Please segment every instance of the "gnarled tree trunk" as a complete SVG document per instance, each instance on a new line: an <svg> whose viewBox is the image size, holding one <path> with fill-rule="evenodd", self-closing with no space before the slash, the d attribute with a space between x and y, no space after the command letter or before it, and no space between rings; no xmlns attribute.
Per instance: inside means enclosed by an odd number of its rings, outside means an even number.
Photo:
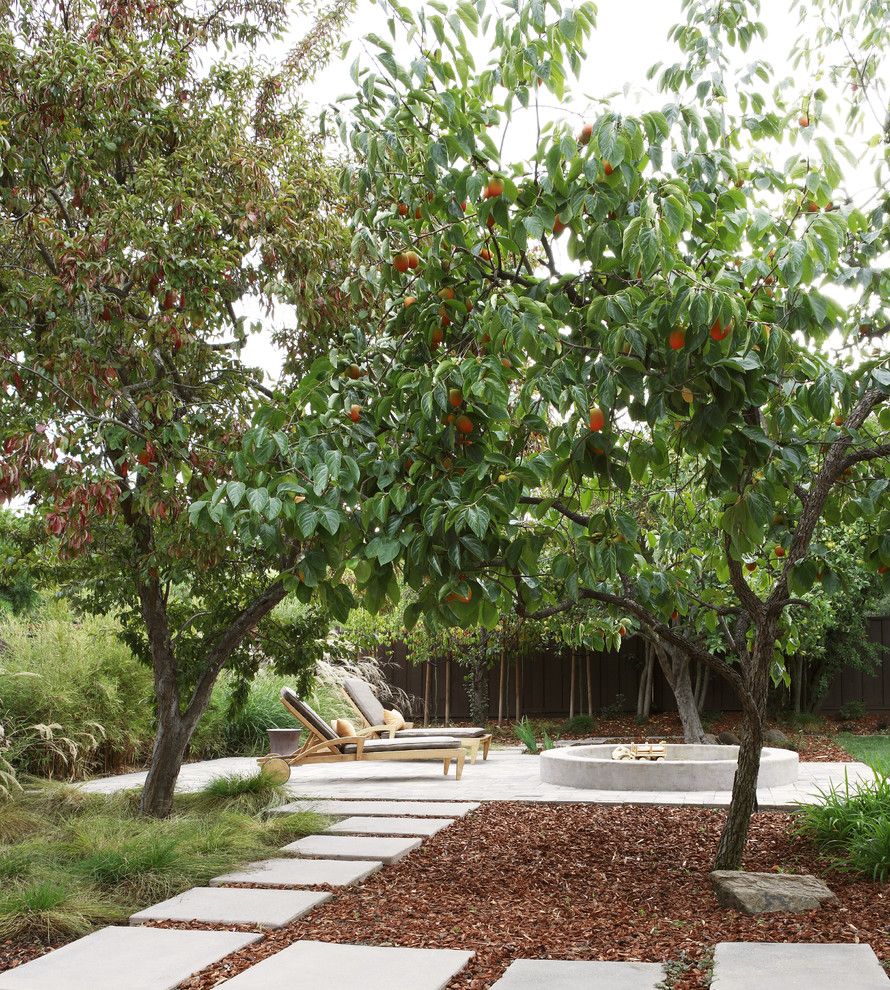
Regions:
<svg viewBox="0 0 890 990"><path fill-rule="evenodd" d="M703 742L704 732L691 679L689 658L676 649L657 644L655 644L656 655L662 670L676 700L678 712L681 721L685 743L699 743Z"/></svg>

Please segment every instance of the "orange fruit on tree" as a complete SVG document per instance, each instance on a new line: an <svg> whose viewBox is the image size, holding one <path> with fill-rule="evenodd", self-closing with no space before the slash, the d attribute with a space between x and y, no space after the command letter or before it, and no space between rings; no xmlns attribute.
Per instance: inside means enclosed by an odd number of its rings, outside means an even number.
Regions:
<svg viewBox="0 0 890 990"><path fill-rule="evenodd" d="M559 236L563 232L566 227L566 225L561 219L559 215L556 215L555 220L553 227L553 232L554 236Z"/></svg>
<svg viewBox="0 0 890 990"><path fill-rule="evenodd" d="M495 229L496 221L494 216L490 214L487 218L486 223L489 230Z"/></svg>
<svg viewBox="0 0 890 990"><path fill-rule="evenodd" d="M449 314L447 310L444 306L440 306L438 311L440 320L441 327L446 327L451 324L451 319Z"/></svg>
<svg viewBox="0 0 890 990"><path fill-rule="evenodd" d="M361 415L361 406L357 404L352 404L349 411L349 417L353 423L358 423L360 419Z"/></svg>
<svg viewBox="0 0 890 990"><path fill-rule="evenodd" d="M585 124L582 128L578 137L578 143L583 146L588 145L591 139L593 131L593 125L589 124Z"/></svg>
<svg viewBox="0 0 890 990"><path fill-rule="evenodd" d="M399 202L398 207L398 211L399 215L403 217L407 215L409 211L408 205L402 202Z"/></svg>
<svg viewBox="0 0 890 990"><path fill-rule="evenodd" d="M589 427L592 432L600 432L605 424L605 415L602 409L597 406L592 406L589 412Z"/></svg>
<svg viewBox="0 0 890 990"><path fill-rule="evenodd" d="M806 128L809 126L810 122L808 115L804 113L799 118L798 123L801 128Z"/></svg>
<svg viewBox="0 0 890 990"><path fill-rule="evenodd" d="M712 339L718 342L726 338L730 332L731 328L731 322L724 327L721 324L718 317L711 326L710 331L710 335Z"/></svg>
<svg viewBox="0 0 890 990"><path fill-rule="evenodd" d="M609 161L603 161L603 169L604 173L607 177L612 175L614 171L613 167Z"/></svg>
<svg viewBox="0 0 890 990"><path fill-rule="evenodd" d="M843 426L845 421L844 417L839 415L834 418L834 424L838 427Z"/></svg>
<svg viewBox="0 0 890 990"><path fill-rule="evenodd" d="M467 435L473 431L473 421L466 415L461 415L456 420L455 425L458 432L462 434Z"/></svg>
<svg viewBox="0 0 890 990"><path fill-rule="evenodd" d="M436 328L432 330L431 341L431 345L434 350L444 341L444 332L442 328Z"/></svg>
<svg viewBox="0 0 890 990"><path fill-rule="evenodd" d="M502 180L497 177L491 177L485 189L484 194L485 198L493 198L501 196L504 191L504 185Z"/></svg>
<svg viewBox="0 0 890 990"><path fill-rule="evenodd" d="M684 401L691 404L694 400L694 394L691 389L687 387L682 387L681 394Z"/></svg>
<svg viewBox="0 0 890 990"><path fill-rule="evenodd" d="M438 293L439 297L445 300L451 300L455 298L455 293L452 287L445 287L440 289Z"/></svg>
<svg viewBox="0 0 890 990"><path fill-rule="evenodd" d="M669 345L672 350L679 350L685 347L686 341L685 331L678 328L671 332L668 338Z"/></svg>
<svg viewBox="0 0 890 990"><path fill-rule="evenodd" d="M483 260L487 261L491 261L492 257L492 252L487 248L482 248L479 252L479 257Z"/></svg>
<svg viewBox="0 0 890 990"><path fill-rule="evenodd" d="M396 254L393 260L393 266L397 272L403 274L409 270L410 262L408 254L404 252L401 252Z"/></svg>
<svg viewBox="0 0 890 990"><path fill-rule="evenodd" d="M418 297L410 296L406 296L403 301L403 307L407 308L416 303Z"/></svg>
<svg viewBox="0 0 890 990"><path fill-rule="evenodd" d="M361 370L359 366L355 364L351 364L347 370L348 377L353 380L358 380L361 376Z"/></svg>
<svg viewBox="0 0 890 990"><path fill-rule="evenodd" d="M778 558L781 558L785 556L786 552L784 547L780 545L776 545L774 549L775 556Z"/></svg>
<svg viewBox="0 0 890 990"><path fill-rule="evenodd" d="M418 255L414 251L406 252L408 267L412 269L417 269L419 266L420 260Z"/></svg>
<svg viewBox="0 0 890 990"><path fill-rule="evenodd" d="M461 389L457 388L450 388L448 395L448 400L450 405L456 408L460 407L463 403L463 395Z"/></svg>
<svg viewBox="0 0 890 990"><path fill-rule="evenodd" d="M756 571L757 565L755 562L749 562L745 564L746 569L750 572Z"/></svg>

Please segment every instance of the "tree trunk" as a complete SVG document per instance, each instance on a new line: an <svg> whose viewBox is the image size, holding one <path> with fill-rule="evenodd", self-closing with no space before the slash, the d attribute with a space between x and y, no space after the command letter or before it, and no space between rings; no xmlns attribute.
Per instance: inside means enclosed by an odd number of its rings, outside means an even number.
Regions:
<svg viewBox="0 0 890 990"><path fill-rule="evenodd" d="M574 647L571 652L570 671L570 689L569 712L569 719L574 718L575 712L576 682L576 672L577 668L576 657L576 652Z"/></svg>
<svg viewBox="0 0 890 990"><path fill-rule="evenodd" d="M792 700L792 708L794 715L800 715L802 708L802 701L803 675L804 665L802 656L798 655L795 659L794 669L795 671L792 686L793 693Z"/></svg>
<svg viewBox="0 0 890 990"><path fill-rule="evenodd" d="M740 699L744 708L743 730L737 768L734 779L731 802L715 859L715 869L739 870L741 866L752 815L756 807L756 791L763 740L763 726L768 696L769 676L778 624L777 616L767 616L759 622L750 656L741 659L744 673L745 690Z"/></svg>
<svg viewBox="0 0 890 990"><path fill-rule="evenodd" d="M660 665L676 701L678 712L681 721L685 743L699 743L703 741L704 733L694 695L690 672L690 663L688 657L675 650L669 650L656 644L655 651Z"/></svg>
<svg viewBox="0 0 890 990"><path fill-rule="evenodd" d="M445 662L445 687L444 710L444 725L448 727L450 720L450 703L451 681L451 661L449 657Z"/></svg>
<svg viewBox="0 0 890 990"><path fill-rule="evenodd" d="M594 713L593 708L592 670L592 660L588 651L586 658L586 678L587 700L588 715L592 718Z"/></svg>
<svg viewBox="0 0 890 990"><path fill-rule="evenodd" d="M168 817L172 809L174 791L185 753L191 738L193 727L177 715L160 721L153 748L151 764L143 789L140 801L140 811L144 814L158 818Z"/></svg>
<svg viewBox="0 0 890 990"><path fill-rule="evenodd" d="M503 719L504 709L505 691L506 687L505 682L505 674L506 668L504 651L502 647L500 656L499 673L498 712L498 726L502 725Z"/></svg>
<svg viewBox="0 0 890 990"><path fill-rule="evenodd" d="M431 684L431 677L432 663L428 660L425 667L424 684L423 713L423 726L427 727L429 724L430 696Z"/></svg>
<svg viewBox="0 0 890 990"><path fill-rule="evenodd" d="M695 698L697 708L700 714L704 709L706 704L709 687L710 676L711 672L709 667L704 664L700 665L702 671L701 680L698 691Z"/></svg>
<svg viewBox="0 0 890 990"><path fill-rule="evenodd" d="M517 659L515 666L515 682L514 686L515 698L515 718L518 722L521 717L521 660Z"/></svg>

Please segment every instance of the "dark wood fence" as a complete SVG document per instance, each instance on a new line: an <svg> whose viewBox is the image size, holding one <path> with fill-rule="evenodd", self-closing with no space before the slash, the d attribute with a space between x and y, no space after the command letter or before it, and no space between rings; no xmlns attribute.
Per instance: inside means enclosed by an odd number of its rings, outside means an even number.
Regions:
<svg viewBox="0 0 890 990"><path fill-rule="evenodd" d="M489 712L492 718L498 717L498 698L504 698L504 718L514 718L517 710L516 680L519 676L519 714L531 716L568 716L571 690L571 653L542 650L525 658L518 664L508 655L502 669L497 662L488 675ZM605 708L635 711L640 678L644 665L642 640L630 638L618 653L576 653L575 713L595 713ZM389 684L411 696L413 718L423 716L423 699L427 695L430 720L441 720L447 714L453 720L465 720L469 716L467 694L463 681L465 670L457 661L415 665L408 662L403 644L381 656ZM860 701L870 712L890 712L890 616L868 619L869 638L886 648L882 665L873 677L855 669L846 669L832 682L820 710L834 713L849 701ZM704 709L728 712L740 710L731 689L721 679L711 676ZM652 711L674 711L673 697L656 664Z"/></svg>

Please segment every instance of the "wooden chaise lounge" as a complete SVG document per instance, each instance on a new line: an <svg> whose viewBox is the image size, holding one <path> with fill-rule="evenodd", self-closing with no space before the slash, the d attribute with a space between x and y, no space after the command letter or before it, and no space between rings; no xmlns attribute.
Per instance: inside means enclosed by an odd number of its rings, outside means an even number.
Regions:
<svg viewBox="0 0 890 990"><path fill-rule="evenodd" d="M483 760L487 759L492 737L484 728L459 727L437 728L415 728L412 723L405 723L404 728L396 729L391 724L386 724L385 710L369 684L364 680L357 678L349 678L344 683L343 688L348 698L371 730L378 735L388 734L390 738L398 740L420 740L437 737L446 736L458 739L471 756L471 762L475 764L480 745L482 749Z"/></svg>
<svg viewBox="0 0 890 990"><path fill-rule="evenodd" d="M406 760L442 760L446 776L453 759L456 765L456 779L461 780L466 753L458 739L442 734L432 737L406 739L378 738L369 730L364 730L353 735L341 736L329 725L289 687L283 687L280 695L283 706L306 728L306 740L298 749L289 754L269 753L259 758L258 763L264 771L283 783L289 779L292 767L305 764L378 760L383 761Z"/></svg>

